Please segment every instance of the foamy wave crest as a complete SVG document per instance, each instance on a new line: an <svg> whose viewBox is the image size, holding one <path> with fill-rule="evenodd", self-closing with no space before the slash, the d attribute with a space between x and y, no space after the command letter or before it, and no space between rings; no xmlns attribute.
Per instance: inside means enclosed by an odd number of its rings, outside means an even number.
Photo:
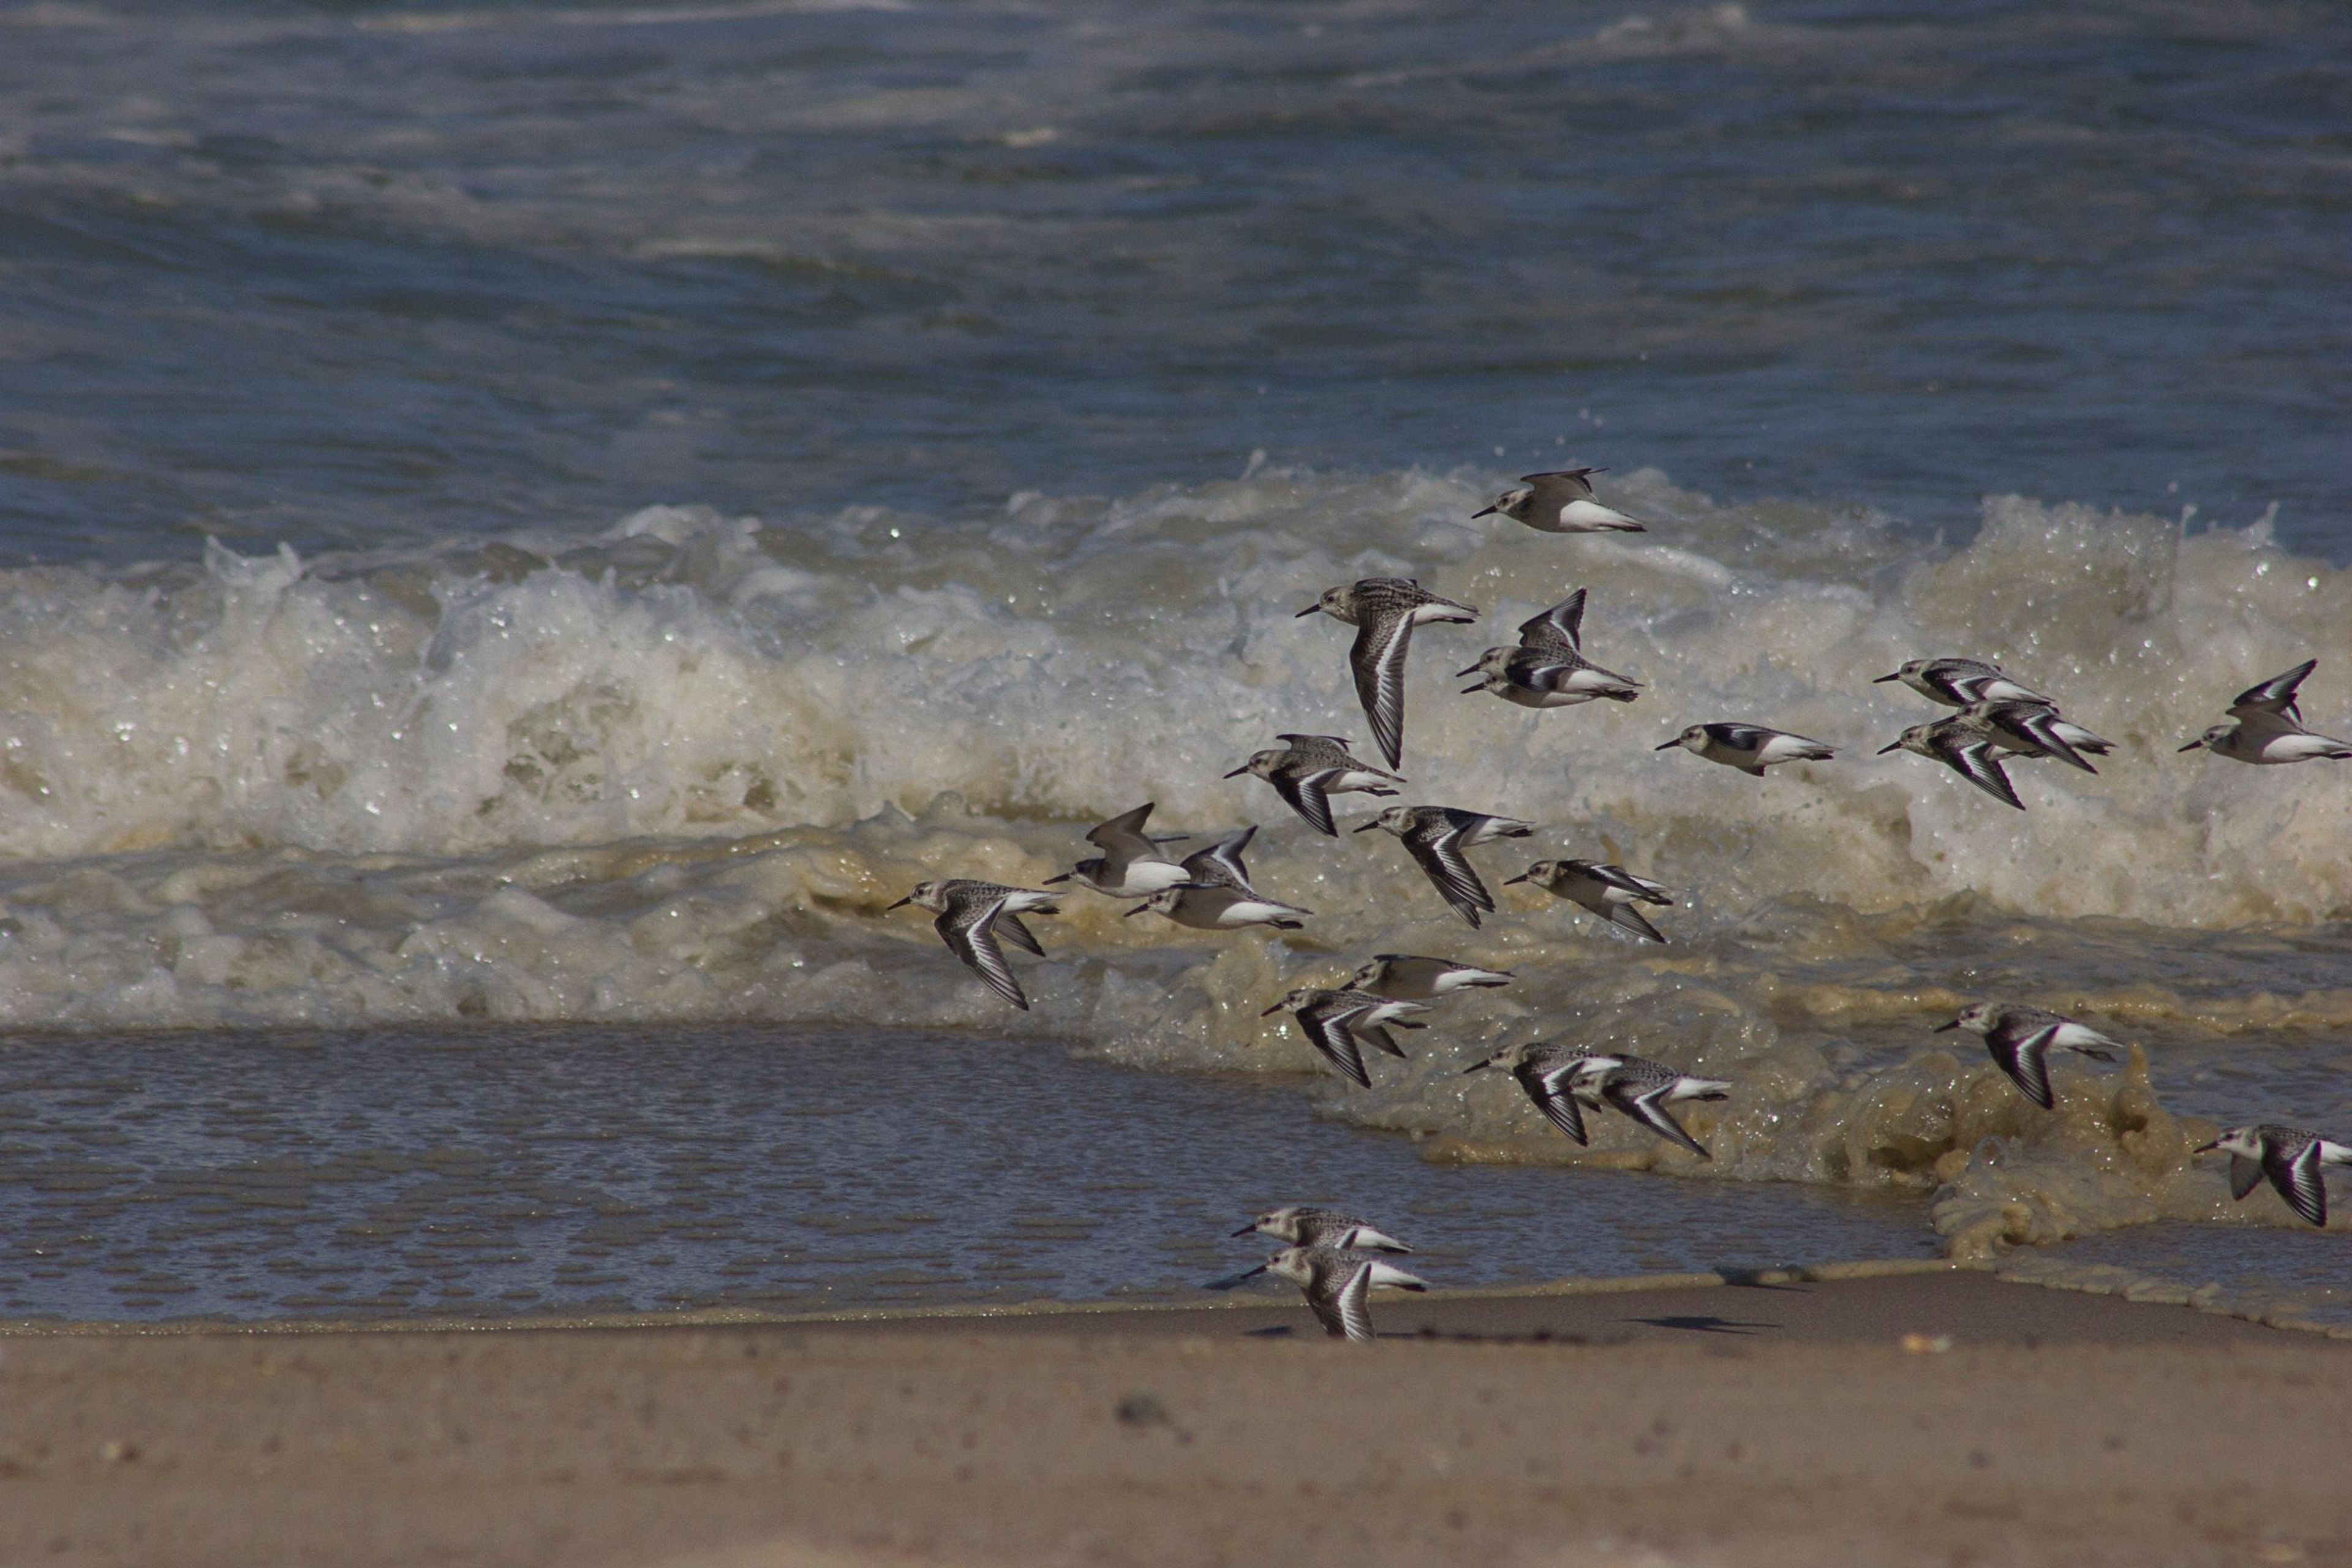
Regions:
<svg viewBox="0 0 2352 1568"><path fill-rule="evenodd" d="M1318 1074L1292 1024L1258 1014L1293 984L1334 983L1372 951L1443 952L1519 972L1510 990L1447 1003L1407 1064L1379 1061L1374 1091L1320 1088L1331 1113L1412 1134L1437 1158L1592 1162L1932 1194L1936 1222L1963 1254L2157 1217L2284 1218L2186 1156L2205 1128L2158 1105L2144 1058L2121 1076L2062 1072L2062 1113L2035 1111L1976 1053L1938 1050L1925 1030L1988 993L2056 1005L2154 1047L2166 1082L2283 1040L2312 1048L2352 1023L2327 922L2352 908L2352 866L2339 851L2352 775L2325 764L2263 770L2174 752L2246 683L2315 655L2306 705L2323 730L2352 711L2352 594L2343 572L2282 552L2263 524L2188 535L2169 521L1999 499L1965 548L1920 543L1875 518L1802 507L1723 508L1642 472L1613 497L1655 521L1647 537L1568 540L1465 521L1494 489L1491 475L1339 477L1260 471L1240 481L1115 500L1019 497L1002 518L950 525L875 509L782 526L657 508L588 542L531 536L403 556L236 557L108 575L52 566L1 579L0 1022L11 1026L331 1025L446 1018L859 1020L1054 1036L1139 1067ZM1465 931L1386 836L1316 837L1254 781L1220 777L1278 730L1359 731L1341 627L1292 616L1324 586L1371 573L1410 574L1486 611L1484 626L1424 632L1411 676L1408 795L1539 822L1536 840L1474 852L1505 906L1483 932ZM1071 863L1084 826L1148 798L1171 832L1264 823L1252 866L1268 892L1318 911L1296 936L1192 934L1082 891L1040 926L1053 958L1019 959L1037 1010L1011 1014L944 952L920 912L885 908L922 878L956 874L1033 884ZM1873 753L1927 710L1874 676L1930 652L1996 657L2118 746L2098 774L2017 764L2021 815L1913 756ZM1740 1084L1732 1102L1692 1112L1717 1158L1697 1168L1613 1117L1579 1152L1469 1060L1530 1034L1632 1047ZM1581 584L1592 654L1648 685L1640 702L1532 715L1446 680L1507 627ZM1502 878L1558 851L1613 858L1675 890L1665 947L1636 943ZM1755 779L1653 747L1688 722L1737 717L1832 741L1841 757Z"/></svg>

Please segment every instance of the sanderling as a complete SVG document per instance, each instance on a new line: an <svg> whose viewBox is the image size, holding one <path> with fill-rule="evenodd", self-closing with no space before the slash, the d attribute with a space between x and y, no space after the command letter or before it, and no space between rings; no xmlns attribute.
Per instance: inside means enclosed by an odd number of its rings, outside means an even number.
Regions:
<svg viewBox="0 0 2352 1568"><path fill-rule="evenodd" d="M887 907L890 910L911 904L937 912L935 928L951 952L975 971L1003 999L1025 1011L1030 1005L998 945L999 935L1035 955L1045 957L1044 951L1018 916L1024 913L1058 914L1054 894L971 879L946 879L923 882L912 893Z"/></svg>
<svg viewBox="0 0 2352 1568"><path fill-rule="evenodd" d="M2352 759L2352 744L2316 733L2303 724L2297 703L2298 687L2315 667L2315 658L2240 693L2228 710L2235 722L2214 725L2179 750L2184 752L2202 747L2230 760L2256 764L2276 764L2319 759Z"/></svg>
<svg viewBox="0 0 2352 1568"><path fill-rule="evenodd" d="M1737 768L1761 778L1769 766L1799 761L1832 759L1835 753L1829 744L1767 727L1739 722L1714 722L1690 726L1671 741L1654 748L1658 752L1679 746L1706 760Z"/></svg>
<svg viewBox="0 0 2352 1568"><path fill-rule="evenodd" d="M1932 701L1960 709L1979 700L2013 700L2049 703L2050 700L2026 688L1992 663L1968 658L1912 658L1890 675L1875 678L1874 684L1899 680Z"/></svg>
<svg viewBox="0 0 2352 1568"><path fill-rule="evenodd" d="M1428 1011L1423 1004L1381 997L1355 991L1297 987L1260 1016L1265 1018L1285 1010L1291 1010L1308 1042L1346 1076L1361 1087L1370 1087L1361 1047L1366 1043L1402 1059L1406 1054L1389 1033L1387 1027L1419 1028L1425 1026L1403 1020L1403 1015Z"/></svg>
<svg viewBox="0 0 2352 1568"><path fill-rule="evenodd" d="M1990 747L1993 754L2013 753L2025 758L2053 757L2095 775L2097 771L2082 753L2105 754L2113 751L2112 743L2063 719L2056 708L2045 702L1989 700L1973 702L1962 710L1963 715L1982 721L1994 732Z"/></svg>
<svg viewBox="0 0 2352 1568"><path fill-rule="evenodd" d="M1498 838L1528 837L1534 826L1510 818L1440 806L1391 806L1353 831L1360 832L1379 828L1397 836L1442 896L1475 929L1480 925L1482 911L1493 911L1496 903L1464 855L1465 848Z"/></svg>
<svg viewBox="0 0 2352 1568"><path fill-rule="evenodd" d="M2352 1147L2335 1142L2314 1131L2273 1124L2262 1124L2225 1129L2215 1141L2193 1150L2192 1153L2226 1152L2231 1156L2230 1178L2233 1199L2242 1200L2265 1176L2295 1213L2312 1225L2325 1228L2327 1217L2327 1197L2322 1167L2326 1164L2352 1164Z"/></svg>
<svg viewBox="0 0 2352 1568"><path fill-rule="evenodd" d="M1707 1079L1683 1074L1664 1064L1631 1054L1591 1058L1570 1074L1564 1084L1571 1095L1593 1104L1604 1103L1644 1125L1654 1133L1704 1159L1712 1159L1707 1150L1682 1128L1665 1108L1685 1101L1727 1100L1732 1086L1728 1081Z"/></svg>
<svg viewBox="0 0 2352 1568"><path fill-rule="evenodd" d="M1360 1218L1317 1206L1289 1205L1257 1216L1251 1224L1233 1233L1234 1238L1261 1233L1293 1245L1312 1247L1318 1246L1342 1250L1378 1251L1409 1255L1413 1249Z"/></svg>
<svg viewBox="0 0 2352 1568"><path fill-rule="evenodd" d="M2014 1004L1979 1003L1966 1006L1954 1019L1937 1027L1936 1032L1961 1029L1981 1035L1993 1061L2030 1100L2047 1110L2054 1105L2047 1058L2053 1052L2074 1052L2100 1061L2116 1062L2118 1043L2083 1024L2042 1009Z"/></svg>
<svg viewBox="0 0 2352 1568"><path fill-rule="evenodd" d="M1903 749L1948 766L1972 784L2018 810L2025 809L1993 752L2002 736L1986 720L1963 712L1906 729L1896 742L1880 749L1881 755Z"/></svg>
<svg viewBox="0 0 2352 1568"><path fill-rule="evenodd" d="M1601 1058L1542 1041L1510 1046L1464 1069L1464 1075L1494 1068L1507 1068L1527 1095L1543 1115L1580 1146L1589 1142L1579 1103L1567 1086L1570 1079L1588 1063L1600 1060L1615 1061L1615 1058Z"/></svg>
<svg viewBox="0 0 2352 1568"><path fill-rule="evenodd" d="M1184 836L1152 837L1143 830L1155 803L1147 803L1090 829L1084 837L1105 851L1103 856L1079 861L1074 870L1045 879L1045 887L1074 879L1095 891L1118 898L1143 898L1188 879L1182 866L1160 854L1160 845L1181 840Z"/></svg>
<svg viewBox="0 0 2352 1568"><path fill-rule="evenodd" d="M1230 930L1258 923L1283 930L1300 930L1300 919L1313 911L1267 898L1251 885L1241 854L1257 829L1252 825L1187 858L1181 864L1187 880L1162 889L1125 913L1128 918L1150 910L1197 930Z"/></svg>
<svg viewBox="0 0 2352 1568"><path fill-rule="evenodd" d="M1433 1001L1460 988L1505 986L1514 978L1512 972L1493 970L1449 960L1412 955L1383 953L1357 970L1348 983L1349 988L1382 997L1420 1002Z"/></svg>
<svg viewBox="0 0 2352 1568"><path fill-rule="evenodd" d="M1601 698L1629 703L1640 696L1640 683L1592 663L1580 653L1580 623L1588 591L1579 587L1564 600L1519 626L1517 647L1490 647L1477 664L1458 672L1458 676L1481 675L1481 683L1463 689L1463 695L1489 691L1518 705L1538 709L1574 705Z"/></svg>
<svg viewBox="0 0 2352 1568"><path fill-rule="evenodd" d="M1269 1273L1300 1286L1313 1312L1331 1337L1363 1342L1375 1338L1366 1304L1370 1289L1394 1288L1417 1291L1427 1289L1427 1282L1376 1257L1317 1246L1288 1247L1255 1268L1209 1284L1210 1289L1229 1289L1260 1274Z"/></svg>
<svg viewBox="0 0 2352 1568"><path fill-rule="evenodd" d="M1243 766L1223 775L1229 779L1247 774L1264 778L1290 807L1321 833L1338 836L1328 797L1333 794L1361 793L1388 797L1399 793L1387 785L1407 782L1354 757L1345 737L1283 732L1276 737L1287 744L1283 748L1256 751Z"/></svg>
<svg viewBox="0 0 2352 1568"><path fill-rule="evenodd" d="M1297 613L1301 617L1319 612L1359 627L1349 659L1359 698L1383 755L1392 768L1401 763L1404 705L1403 667L1413 627L1428 621L1475 622L1477 610L1430 593L1412 579L1370 578L1326 591L1315 605Z"/></svg>
<svg viewBox="0 0 2352 1568"><path fill-rule="evenodd" d="M1597 500L1588 477L1606 470L1598 467L1522 475L1521 487L1505 492L1473 518L1499 513L1543 532L1571 533L1645 531L1645 524Z"/></svg>
<svg viewBox="0 0 2352 1568"><path fill-rule="evenodd" d="M1634 906L1639 902L1672 908L1674 900L1661 885L1635 876L1617 866L1580 859L1537 861L1519 876L1507 879L1506 885L1529 883L1557 896L1575 902L1610 921L1659 943L1667 941Z"/></svg>

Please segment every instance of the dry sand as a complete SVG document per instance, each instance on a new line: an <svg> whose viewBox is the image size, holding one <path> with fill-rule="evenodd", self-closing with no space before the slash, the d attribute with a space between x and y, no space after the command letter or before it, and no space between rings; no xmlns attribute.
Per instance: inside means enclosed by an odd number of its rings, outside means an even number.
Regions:
<svg viewBox="0 0 2352 1568"><path fill-rule="evenodd" d="M844 1324L399 1332L40 1333L0 1339L0 1563L659 1565L663 1568L874 1568L908 1563L1498 1563L1518 1565L2164 1564L2352 1563L2352 1345L2193 1312L1951 1274L1744 1288L1375 1301L1387 1343L1329 1344L1294 1304Z"/></svg>

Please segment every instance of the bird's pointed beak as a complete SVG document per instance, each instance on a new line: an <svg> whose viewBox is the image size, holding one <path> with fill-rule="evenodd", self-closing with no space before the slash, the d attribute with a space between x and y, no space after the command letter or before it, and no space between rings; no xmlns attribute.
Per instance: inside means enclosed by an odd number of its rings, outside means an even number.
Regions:
<svg viewBox="0 0 2352 1568"><path fill-rule="evenodd" d="M1877 754L1886 754L1903 748L1899 740L1879 749Z"/></svg>
<svg viewBox="0 0 2352 1568"><path fill-rule="evenodd" d="M1145 912L1151 907L1147 902L1136 905L1124 912L1123 918L1131 918L1136 915Z"/></svg>
<svg viewBox="0 0 2352 1568"><path fill-rule="evenodd" d="M1900 671L1874 679L1873 683L1885 683L1901 679Z"/></svg>
<svg viewBox="0 0 2352 1568"><path fill-rule="evenodd" d="M2192 1155L2201 1154L2219 1151L2220 1145L2218 1140L2195 1148L2190 1152Z"/></svg>
<svg viewBox="0 0 2352 1568"><path fill-rule="evenodd" d="M1051 886L1070 880L1074 873L1069 871L1044 879L1043 886Z"/></svg>
<svg viewBox="0 0 2352 1568"><path fill-rule="evenodd" d="M1960 1027L1960 1022L1957 1018L1945 1024L1937 1026L1930 1032L1947 1032Z"/></svg>
<svg viewBox="0 0 2352 1568"><path fill-rule="evenodd" d="M1475 665L1456 672L1456 679L1464 678L1481 672L1481 666Z"/></svg>
<svg viewBox="0 0 2352 1568"><path fill-rule="evenodd" d="M1278 1002L1262 1012L1260 1017L1270 1017L1284 1010L1286 1004Z"/></svg>
<svg viewBox="0 0 2352 1568"><path fill-rule="evenodd" d="M886 912L906 906L913 902L913 895L910 894L886 907Z"/></svg>
<svg viewBox="0 0 2352 1568"><path fill-rule="evenodd" d="M1466 695L1480 694L1487 689L1482 683L1467 688L1462 689L1458 694Z"/></svg>
<svg viewBox="0 0 2352 1568"><path fill-rule="evenodd" d="M1466 1076L1471 1073L1485 1070L1494 1065L1491 1059L1480 1061L1463 1070L1462 1076Z"/></svg>
<svg viewBox="0 0 2352 1568"><path fill-rule="evenodd" d="M1678 737L1654 748L1654 751L1662 752L1668 749L1674 749L1681 745L1681 741Z"/></svg>
<svg viewBox="0 0 2352 1568"><path fill-rule="evenodd" d="M2202 738L2190 742L2178 748L2178 752L2183 753L2199 749L2204 744Z"/></svg>
<svg viewBox="0 0 2352 1568"><path fill-rule="evenodd" d="M1507 886L1528 882L1531 879L1533 872L1524 872L1517 876L1506 879L1503 885Z"/></svg>
<svg viewBox="0 0 2352 1568"><path fill-rule="evenodd" d="M1359 833L1375 828L1381 826L1379 820L1376 818L1351 830L1352 832Z"/></svg>
<svg viewBox="0 0 2352 1568"><path fill-rule="evenodd" d="M1231 1238L1237 1238L1246 1237L1255 1233L1257 1228L1255 1223L1231 1233Z"/></svg>
<svg viewBox="0 0 2352 1568"><path fill-rule="evenodd" d="M1245 775L1249 772L1249 768L1245 765L1231 771L1222 777L1229 779Z"/></svg>
<svg viewBox="0 0 2352 1568"><path fill-rule="evenodd" d="M1319 602L1295 613L1294 618L1304 618L1318 612L1322 607Z"/></svg>
<svg viewBox="0 0 2352 1568"><path fill-rule="evenodd" d="M1473 520L1486 516L1498 514L1500 510L1497 506L1490 505L1473 514Z"/></svg>
<svg viewBox="0 0 2352 1568"><path fill-rule="evenodd" d="M1267 1272L1267 1265L1262 1264L1250 1269L1205 1283L1203 1289L1221 1290L1233 1289L1253 1278Z"/></svg>

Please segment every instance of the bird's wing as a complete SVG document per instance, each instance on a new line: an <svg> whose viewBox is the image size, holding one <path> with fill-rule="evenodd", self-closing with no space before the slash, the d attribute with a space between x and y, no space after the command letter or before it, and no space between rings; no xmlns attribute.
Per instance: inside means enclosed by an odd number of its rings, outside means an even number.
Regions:
<svg viewBox="0 0 2352 1568"><path fill-rule="evenodd" d="M1154 803L1148 803L1100 824L1085 835L1086 839L1116 858L1128 859L1153 855L1156 850L1155 842L1144 832L1144 826L1154 808Z"/></svg>
<svg viewBox="0 0 2352 1568"><path fill-rule="evenodd" d="M1413 625L1409 612L1391 611L1384 615L1368 616L1360 627L1350 653L1350 666L1359 698L1384 757L1392 768L1401 764L1404 708L1403 668Z"/></svg>
<svg viewBox="0 0 2352 1568"><path fill-rule="evenodd" d="M2022 1037L2006 1053L1989 1037L1988 1046L1994 1060L2027 1097L2044 1110L2053 1109L2054 1098L2049 1077L2048 1055L2059 1027L2053 1024Z"/></svg>
<svg viewBox="0 0 2352 1568"><path fill-rule="evenodd" d="M1565 1086L1565 1081L1577 1068L1573 1063L1549 1071L1524 1073L1519 1079L1536 1106L1552 1123L1580 1146L1590 1143L1580 1104Z"/></svg>
<svg viewBox="0 0 2352 1568"><path fill-rule="evenodd" d="M1280 797L1298 815L1319 831L1337 837L1336 827L1325 789L1327 784L1340 775L1341 770L1334 768L1300 775L1279 770L1274 772L1269 781Z"/></svg>
<svg viewBox="0 0 2352 1568"><path fill-rule="evenodd" d="M1534 486L1539 498L1548 503L1556 501L1561 505L1571 500L1593 498L1594 490L1589 480L1589 475L1601 470L1591 467L1568 470L1550 471L1523 476L1521 482Z"/></svg>
<svg viewBox="0 0 2352 1568"><path fill-rule="evenodd" d="M2234 1153L2231 1155L2230 1180L2233 1199L2242 1201L2264 1178L2264 1167L2263 1162Z"/></svg>
<svg viewBox="0 0 2352 1568"><path fill-rule="evenodd" d="M1327 1299L1310 1298L1310 1303L1327 1330L1349 1341L1360 1342L1375 1339L1369 1314L1368 1300L1373 1266L1368 1261L1360 1263Z"/></svg>
<svg viewBox="0 0 2352 1568"><path fill-rule="evenodd" d="M1001 912L994 919L992 928L995 932L1019 948L1041 958L1046 956L1044 949L1018 915L1009 912Z"/></svg>
<svg viewBox="0 0 2352 1568"><path fill-rule="evenodd" d="M1533 647L1557 644L1573 650L1580 650L1580 622L1585 605L1587 591L1580 587L1562 601L1520 625L1517 630L1522 647Z"/></svg>
<svg viewBox="0 0 2352 1568"><path fill-rule="evenodd" d="M2315 1138L2291 1155L2275 1144L2267 1145L2263 1165L2273 1186L2300 1217L2323 1229L2326 1223L2327 1197L2320 1168L2321 1142Z"/></svg>
<svg viewBox="0 0 2352 1568"><path fill-rule="evenodd" d="M1443 833L1426 837L1417 835L1405 838L1406 847L1447 902L1475 928L1478 926L1480 912L1495 910L1496 903L1460 847L1465 830L1450 826Z"/></svg>
<svg viewBox="0 0 2352 1568"><path fill-rule="evenodd" d="M1657 1135L1685 1149L1704 1160L1712 1156L1676 1121L1658 1099L1671 1089L1671 1082L1660 1085L1621 1083L1603 1086L1601 1096L1616 1109L1647 1127Z"/></svg>
<svg viewBox="0 0 2352 1568"><path fill-rule="evenodd" d="M1402 1059L1406 1058L1407 1054L1388 1031L1388 1026L1381 1025L1364 1026L1349 1025L1349 1031L1357 1040L1369 1044L1388 1054ZM1409 1028L1421 1026L1413 1024L1400 1023L1395 1026Z"/></svg>
<svg viewBox="0 0 2352 1568"><path fill-rule="evenodd" d="M1229 887L1249 891L1251 887L1241 854L1258 830L1253 824L1186 858L1180 865L1193 881L1202 885Z"/></svg>
<svg viewBox="0 0 2352 1568"><path fill-rule="evenodd" d="M1651 921L1632 904L1610 904L1604 906L1604 919L1650 940L1662 943L1667 942Z"/></svg>
<svg viewBox="0 0 2352 1568"><path fill-rule="evenodd" d="M2300 723L2297 695L2300 683L2315 668L2315 658L2238 694L2229 710L2234 715L2242 717L2248 712L2269 712Z"/></svg>
<svg viewBox="0 0 2352 1568"><path fill-rule="evenodd" d="M1308 1006L1295 1015L1309 1043L1358 1087L1370 1088L1370 1079L1360 1045L1343 1019L1360 1008L1335 1016L1317 1006Z"/></svg>
<svg viewBox="0 0 2352 1568"><path fill-rule="evenodd" d="M1587 867L1587 874L1595 880L1637 896L1646 900L1670 904L1672 900L1661 885L1635 876L1614 865L1591 864Z"/></svg>
<svg viewBox="0 0 2352 1568"><path fill-rule="evenodd" d="M2084 771L2095 773L2096 770L2057 729L2059 715L2055 710L2033 706L2024 706L2001 710L2000 716L1993 721L1997 726L2031 742L2047 753Z"/></svg>
<svg viewBox="0 0 2352 1568"><path fill-rule="evenodd" d="M1981 738L1958 742L1938 739L1929 742L1937 757L1971 784L2016 809L2024 809L2004 771L1990 753L1989 742Z"/></svg>
<svg viewBox="0 0 2352 1568"><path fill-rule="evenodd" d="M999 996L1023 1011L1030 1006L995 938L992 927L1004 910L1002 897L989 905L977 918L958 931L954 924L954 910L941 915L934 924L951 951L980 975Z"/></svg>

